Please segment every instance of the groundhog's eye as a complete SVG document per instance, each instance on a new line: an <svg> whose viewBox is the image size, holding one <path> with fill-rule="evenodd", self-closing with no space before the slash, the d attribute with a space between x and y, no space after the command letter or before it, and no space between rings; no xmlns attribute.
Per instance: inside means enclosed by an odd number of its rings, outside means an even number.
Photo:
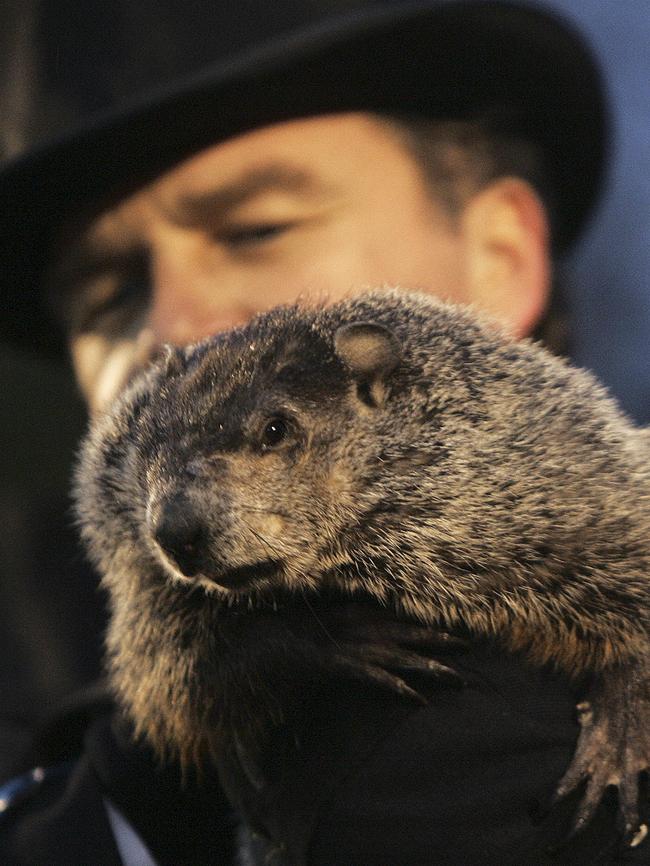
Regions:
<svg viewBox="0 0 650 866"><path fill-rule="evenodd" d="M290 426L286 419L277 416L270 419L266 424L262 432L261 441L262 450L269 450L280 445L288 438L290 431Z"/></svg>

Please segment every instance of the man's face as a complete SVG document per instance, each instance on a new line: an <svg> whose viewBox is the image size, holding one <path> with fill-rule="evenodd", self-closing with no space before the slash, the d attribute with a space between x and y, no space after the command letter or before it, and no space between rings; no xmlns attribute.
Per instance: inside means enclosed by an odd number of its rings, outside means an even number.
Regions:
<svg viewBox="0 0 650 866"><path fill-rule="evenodd" d="M416 163L392 128L367 114L344 114L287 122L248 133L210 148L178 166L89 223L67 244L58 270L70 302L72 357L84 392L92 408L105 404L150 352L163 342L186 343L245 322L255 313L289 301L333 301L367 287L387 284L425 290L452 300L464 301L465 263L462 239L448 215L433 202Z"/></svg>

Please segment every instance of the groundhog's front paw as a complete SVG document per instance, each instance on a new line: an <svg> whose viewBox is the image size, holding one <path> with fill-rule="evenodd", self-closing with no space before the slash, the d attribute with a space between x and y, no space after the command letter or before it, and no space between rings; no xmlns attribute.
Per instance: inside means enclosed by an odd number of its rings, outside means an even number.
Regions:
<svg viewBox="0 0 650 866"><path fill-rule="evenodd" d="M338 649L330 655L332 668L343 674L359 679L371 682L426 705L427 699L408 683L399 673L413 673L461 685L461 678L453 668L427 656L396 647L362 644L340 644Z"/></svg>
<svg viewBox="0 0 650 866"><path fill-rule="evenodd" d="M404 678L409 674L460 685L462 679L449 663L449 656L455 649L463 647L466 643L456 636L414 623L393 618L389 611L358 601L353 601L331 607L324 618L321 611L321 621L332 640L323 642L330 666L339 673L373 683L424 704L427 700Z"/></svg>
<svg viewBox="0 0 650 866"><path fill-rule="evenodd" d="M619 821L626 843L632 848L641 843L648 833L648 825L639 823L639 774L650 769L650 677L644 665L617 668L605 673L578 708L581 730L574 759L558 786L556 797L562 798L587 778L585 793L574 819L574 832L580 831L592 817L607 787L611 785L618 788Z"/></svg>

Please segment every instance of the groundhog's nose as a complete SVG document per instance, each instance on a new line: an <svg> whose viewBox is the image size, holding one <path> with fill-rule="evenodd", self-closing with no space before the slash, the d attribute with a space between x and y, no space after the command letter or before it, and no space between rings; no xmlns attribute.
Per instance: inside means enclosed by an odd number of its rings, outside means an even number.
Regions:
<svg viewBox="0 0 650 866"><path fill-rule="evenodd" d="M158 521L153 533L156 541L169 558L173 560L184 575L190 577L198 573L203 565L207 537L204 525L192 507L188 499L179 495L168 500L163 504Z"/></svg>

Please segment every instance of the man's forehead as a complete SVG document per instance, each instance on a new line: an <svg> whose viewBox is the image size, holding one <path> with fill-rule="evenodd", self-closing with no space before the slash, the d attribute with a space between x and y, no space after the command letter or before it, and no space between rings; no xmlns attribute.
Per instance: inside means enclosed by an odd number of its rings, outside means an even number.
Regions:
<svg viewBox="0 0 650 866"><path fill-rule="evenodd" d="M369 136L376 137L385 126L380 117L364 112L346 112L284 121L264 126L238 135L209 147L183 161L166 173L163 177L172 183L182 175L183 182L191 192L194 181L201 185L205 171L213 168L216 158L226 181L233 178L241 169L242 160L252 165L263 156L275 161L290 160L300 164L306 153L326 155L330 166L336 166L344 155L334 149L337 141Z"/></svg>
<svg viewBox="0 0 650 866"><path fill-rule="evenodd" d="M346 149L349 155L357 142L369 136L375 141L383 127L379 119L364 113L345 113L283 122L258 129L215 145L188 159L160 177L149 188L149 193L156 198L164 210L180 216L201 208L203 204L222 209L233 207L257 194L275 190L305 196L320 196L335 192L336 181L345 174Z"/></svg>
<svg viewBox="0 0 650 866"><path fill-rule="evenodd" d="M244 166L233 179L226 179L217 172L206 173L201 183L188 188L183 183L181 178L177 178L174 186L167 186L153 192L158 206L167 219L175 224L191 226L205 219L224 214L258 197L275 192L301 197L323 197L331 191L331 185L325 182L316 171L291 161L274 161L257 158L254 165Z"/></svg>
<svg viewBox="0 0 650 866"><path fill-rule="evenodd" d="M299 197L325 198L337 194L337 181L345 180L346 150L349 159L356 143L387 134L379 118L367 113L346 113L284 122L256 130L214 145L178 164L141 189L92 219L83 233L84 241L99 249L107 242L111 247L146 227L147 221L161 215L180 224L198 222L207 210L212 215L219 211L226 211L267 192L280 192Z"/></svg>
<svg viewBox="0 0 650 866"><path fill-rule="evenodd" d="M83 223L80 231L73 231L68 243L72 245L77 241L81 246L99 252L126 249L144 242L149 224L161 218L180 227L193 227L209 219L213 220L265 194L279 193L300 198L323 199L335 192L332 186L323 181L316 172L288 162L265 161L258 158L255 165L241 170L234 179L227 180L214 171L205 175L202 184L186 187L181 176L169 185L166 177L160 180L161 186L151 185Z"/></svg>

